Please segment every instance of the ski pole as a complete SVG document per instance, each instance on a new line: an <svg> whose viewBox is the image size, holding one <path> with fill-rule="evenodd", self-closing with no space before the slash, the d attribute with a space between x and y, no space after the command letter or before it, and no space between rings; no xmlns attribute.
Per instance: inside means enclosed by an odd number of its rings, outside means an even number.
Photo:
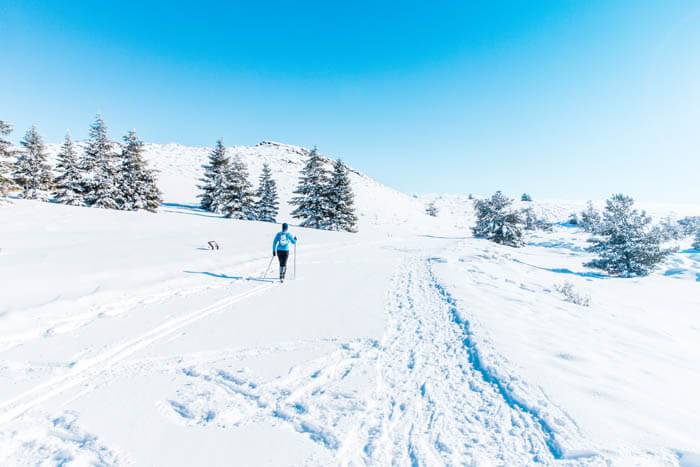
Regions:
<svg viewBox="0 0 700 467"><path fill-rule="evenodd" d="M297 246L295 242L294 247L294 263L293 280L297 279L296 278L296 272L297 266L296 267L297 260L296 262L297 256Z"/></svg>
<svg viewBox="0 0 700 467"><path fill-rule="evenodd" d="M274 259L274 255L270 260L270 261L267 268L266 268L265 272L263 276L263 279L266 279L270 268L272 263Z"/></svg>

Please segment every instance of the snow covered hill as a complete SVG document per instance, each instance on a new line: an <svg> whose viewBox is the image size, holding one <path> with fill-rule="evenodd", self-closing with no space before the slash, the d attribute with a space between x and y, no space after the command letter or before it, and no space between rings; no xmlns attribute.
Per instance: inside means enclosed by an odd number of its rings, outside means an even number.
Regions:
<svg viewBox="0 0 700 467"><path fill-rule="evenodd" d="M700 253L683 240L678 251L648 278L614 279L582 266L591 257L584 249L589 234L560 224L552 232L528 234L526 246L516 250L471 237L472 203L463 195L408 196L356 172L351 175L361 221L359 234L291 228L300 240L291 280L281 285L269 280L271 238L278 226L222 218L197 209L196 184L210 149L147 144L146 158L157 168L166 203L158 214L92 209L18 200L0 208L0 465L433 465L700 466L700 327ZM301 148L265 142L255 147L231 147L229 154L240 153L256 178L264 161L271 165L283 199L289 199L306 153ZM536 202L532 208L551 221L562 221L585 202ZM700 206L645 206L655 215L700 215ZM423 212L428 201L434 201L441 212L434 219ZM572 294L589 299L589 307L571 302ZM208 240L217 240L223 249L207 250Z"/></svg>
<svg viewBox="0 0 700 467"><path fill-rule="evenodd" d="M199 181L203 173L202 166L207 163L211 148L205 147L190 147L177 144L145 144L144 158L158 171L158 186L162 190L166 208L198 207ZM382 227L386 229L415 226L415 220L426 217L424 202L388 187L355 170L351 170L352 185L356 196L360 229ZM291 208L288 202L292 197L297 185L300 171L308 155L308 150L300 147L268 141L264 141L255 146L237 146L227 147L227 155L231 157L239 155L248 167L251 177L251 183L256 186L263 164L268 163L278 184L278 189L280 200L280 219L288 219ZM60 145L48 145L49 152L53 157L58 153ZM77 146L81 151L84 144L78 143ZM330 162L333 156L327 156Z"/></svg>

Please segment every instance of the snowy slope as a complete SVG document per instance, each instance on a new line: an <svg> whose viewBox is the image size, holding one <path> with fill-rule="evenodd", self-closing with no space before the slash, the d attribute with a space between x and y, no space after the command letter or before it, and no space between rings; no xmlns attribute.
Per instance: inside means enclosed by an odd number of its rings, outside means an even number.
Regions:
<svg viewBox="0 0 700 467"><path fill-rule="evenodd" d="M147 158L159 171L166 204L158 214L98 210L16 200L0 211L0 465L536 465L700 465L700 348L696 315L700 305L700 254L686 243L651 277L629 280L608 278L583 267L587 234L567 227L530 235L524 249L502 247L471 237L472 202L460 194L412 198L355 172L352 177L361 221L359 234L292 229L299 238L296 279L281 285L264 278L276 225L224 219L196 209L196 181L209 150L171 145L147 145ZM266 144L228 149L242 155L256 178L264 160L270 163L284 199L292 192L305 152L293 146ZM533 209L553 221L563 220L585 202L534 202ZM567 302L555 287L567 281L592 301L588 308ZM649 206L654 215L699 215L700 206ZM435 219L424 214L425 202L435 199L441 214ZM223 250L206 250L207 240L218 240Z"/></svg>
<svg viewBox="0 0 700 467"><path fill-rule="evenodd" d="M165 204L194 207L199 205L197 184L203 173L202 166L207 163L211 147L190 147L177 144L145 144L144 156L151 166L159 171L158 184L163 193ZM381 225L385 230L397 228L415 226L416 220L425 217L423 202L386 186L361 173L351 169L351 179L356 197L360 229L375 228ZM295 146L266 141L254 146L237 146L227 147L227 155L231 157L239 155L249 168L251 181L256 188L263 164L268 162L278 185L278 191L280 199L280 219L294 221L288 217L292 209L288 203L297 185L299 174L308 154L308 150ZM48 145L49 153L54 157L60 149L60 145ZM77 143L78 148L82 148L83 144Z"/></svg>

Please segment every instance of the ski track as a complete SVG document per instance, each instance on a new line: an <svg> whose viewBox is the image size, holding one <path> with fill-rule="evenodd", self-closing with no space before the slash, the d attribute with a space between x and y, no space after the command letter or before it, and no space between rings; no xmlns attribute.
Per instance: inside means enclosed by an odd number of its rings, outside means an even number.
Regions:
<svg viewBox="0 0 700 467"><path fill-rule="evenodd" d="M117 345L93 357L79 361L66 372L54 378L48 380L0 404L0 426L5 424L48 399L83 383L102 371L110 367L151 344L170 335L191 324L240 301L272 288L272 283L254 287L242 293L222 299L211 305L185 315L167 321L140 336Z"/></svg>

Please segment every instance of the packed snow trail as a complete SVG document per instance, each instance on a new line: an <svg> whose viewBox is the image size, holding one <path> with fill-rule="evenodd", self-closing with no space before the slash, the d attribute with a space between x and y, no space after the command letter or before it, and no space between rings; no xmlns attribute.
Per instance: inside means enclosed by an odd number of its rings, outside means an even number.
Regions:
<svg viewBox="0 0 700 467"><path fill-rule="evenodd" d="M470 350L465 344L464 330L451 316L451 305L441 293L430 271L428 261L411 257L394 277L389 299L387 331L382 340L377 365L377 385L366 414L345 440L339 455L341 463L351 465L516 465L553 462L556 455L548 446L548 435L532 415L508 403L495 385L487 381L479 370L471 365Z"/></svg>

